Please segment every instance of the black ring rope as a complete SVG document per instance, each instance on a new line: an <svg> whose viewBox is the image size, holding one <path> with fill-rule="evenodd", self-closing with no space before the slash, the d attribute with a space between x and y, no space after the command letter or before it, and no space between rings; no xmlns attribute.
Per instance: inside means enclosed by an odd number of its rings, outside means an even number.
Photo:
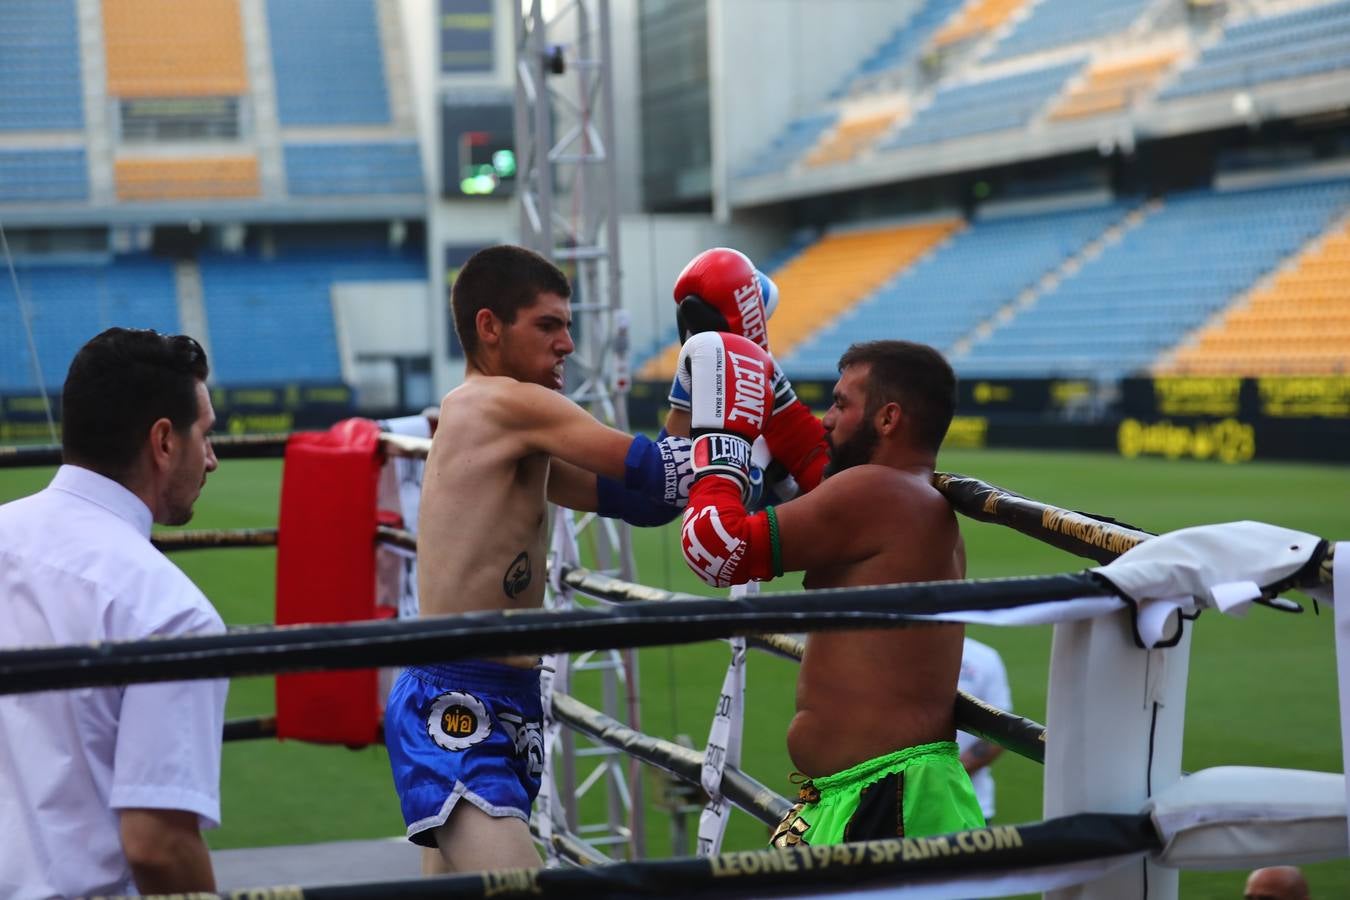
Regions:
<svg viewBox="0 0 1350 900"><path fill-rule="evenodd" d="M559 721L599 742L624 751L630 756L669 773L692 785L700 786L704 754L691 748L637 731L567 694L553 693L553 713ZM791 807L791 803L736 767L724 767L722 786L724 798L766 824L776 825ZM276 736L276 717L236 719L224 723L224 741L259 739Z"/></svg>
<svg viewBox="0 0 1350 900"><path fill-rule="evenodd" d="M725 853L711 857L629 862L574 868L535 868L377 882L309 887L250 888L225 895L240 900L364 900L368 898L450 898L454 900L497 898L620 898L696 896L705 900L773 896L818 896L821 892L928 883L965 876L994 876L1051 866L1124 857L1161 849L1161 842L1148 815L1137 814L1082 813L1024 825L1003 825L927 837L889 839L819 847L806 846Z"/></svg>
<svg viewBox="0 0 1350 900"><path fill-rule="evenodd" d="M0 651L0 695L53 689L331 669L367 668L488 657L688 643L762 632L897 627L927 623L933 615L963 611L1003 609L1092 596L1120 596L1105 580L1085 572L1045 576L842 588L759 595L734 600L693 599L670 603L625 605L602 609L498 611L416 619L242 629L221 635L165 638Z"/></svg>
<svg viewBox="0 0 1350 900"><path fill-rule="evenodd" d="M704 761L703 753L663 739L641 733L566 694L553 694L553 709L556 717L574 729L610 746L623 750L627 755L664 770L693 785L701 786L701 772ZM790 802L739 769L729 765L724 767L721 785L723 795L727 800L766 824L777 825L792 807Z"/></svg>
<svg viewBox="0 0 1350 900"><path fill-rule="evenodd" d="M957 728L994 743L1035 762L1044 764L1045 742L1045 726L1032 720L998 708L963 691L957 691L954 713ZM630 582L579 568L563 570L562 579L567 585L589 596L612 603L677 601L692 598L690 594L681 594ZM781 634L747 635L747 645L800 663L804 650L803 642L789 635Z"/></svg>

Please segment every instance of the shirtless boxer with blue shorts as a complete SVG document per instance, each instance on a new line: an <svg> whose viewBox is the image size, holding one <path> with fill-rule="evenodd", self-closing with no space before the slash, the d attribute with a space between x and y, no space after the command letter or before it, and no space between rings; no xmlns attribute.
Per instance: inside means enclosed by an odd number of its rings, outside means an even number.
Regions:
<svg viewBox="0 0 1350 900"><path fill-rule="evenodd" d="M562 394L564 360L572 351L570 289L564 274L544 258L520 247L496 246L477 253L462 268L451 295L455 326L466 355L466 381L444 397L424 476L419 517L418 593L423 617L540 607L544 594L549 502L645 525L664 524L678 514L689 479L687 440L636 438L603 425ZM388 701L384 733L410 841L439 851L437 862L454 872L534 866L540 863L528 827L531 803L539 790L544 751L537 657L514 657L409 667L400 676Z"/></svg>

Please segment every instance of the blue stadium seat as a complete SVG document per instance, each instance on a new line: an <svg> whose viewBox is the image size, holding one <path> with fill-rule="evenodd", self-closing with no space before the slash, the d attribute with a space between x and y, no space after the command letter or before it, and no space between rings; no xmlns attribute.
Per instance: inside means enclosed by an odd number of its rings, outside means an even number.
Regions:
<svg viewBox="0 0 1350 900"><path fill-rule="evenodd" d="M948 140L1019 127L1027 123L1062 87L1069 77L1081 67L1083 59L1076 60L1003 77L953 86L939 90L929 105L921 110L894 136L877 147L882 151Z"/></svg>
<svg viewBox="0 0 1350 900"><path fill-rule="evenodd" d="M219 384L244 385L284 381L339 382L341 375L331 297L334 282L426 280L426 266L422 256L369 249L355 249L345 252L303 249L271 260L252 256L206 255L200 260L206 311L213 352L212 367Z"/></svg>
<svg viewBox="0 0 1350 900"><path fill-rule="evenodd" d="M747 178L785 170L815 144L821 135L838 120L838 110L828 110L823 112L797 118L788 123L784 130L754 161L737 172L738 177Z"/></svg>
<svg viewBox="0 0 1350 900"><path fill-rule="evenodd" d="M0 131L45 130L76 130L84 128L78 29L76 17L76 0L5 0L0 6ZM0 187L6 180L0 172Z"/></svg>
<svg viewBox="0 0 1350 900"><path fill-rule="evenodd" d="M424 189L418 144L414 140L379 144L336 143L286 144L284 153L288 190L291 195L394 194L421 194Z"/></svg>
<svg viewBox="0 0 1350 900"><path fill-rule="evenodd" d="M0 149L0 203L51 202L85 200L88 196L88 174L86 156L84 149L56 150L24 150Z"/></svg>
<svg viewBox="0 0 1350 900"><path fill-rule="evenodd" d="M1350 67L1350 2L1337 2L1287 13L1250 19L1227 28L1220 41L1205 50L1192 66L1183 71L1158 97L1163 100L1223 91L1235 91L1261 83L1309 76Z"/></svg>
<svg viewBox="0 0 1350 900"><path fill-rule="evenodd" d="M1067 375L1108 379L1143 371L1159 356L1323 230L1350 207L1350 182L1340 181L1221 192L1201 190L1170 196L1165 206L1043 296L1031 307L954 361L959 373L970 376Z"/></svg>
<svg viewBox="0 0 1350 900"><path fill-rule="evenodd" d="M1021 23L996 46L986 61L999 61L1030 53L1090 40L1127 28L1146 7L1148 0L1041 0Z"/></svg>
<svg viewBox="0 0 1350 900"><path fill-rule="evenodd" d="M379 25L373 0L268 0L267 10L279 119L283 126L382 124L390 121L388 89L385 79Z"/></svg>
<svg viewBox="0 0 1350 900"><path fill-rule="evenodd" d="M146 327L168 332L180 332L172 264L164 260L147 256L128 256L103 264L79 265L34 264L20 259L16 266L20 289L32 316L33 335L41 365L43 384L49 391L59 390L75 352L84 342L109 326ZM0 278L0 392L34 391L38 386L23 324L10 280Z"/></svg>
<svg viewBox="0 0 1350 900"><path fill-rule="evenodd" d="M849 344L866 336L902 338L927 343L945 351L1022 292L1125 216L1130 205L1122 203L1035 214L1019 214L977 221L807 341L783 362L793 376L828 378L835 374L837 361Z"/></svg>
<svg viewBox="0 0 1350 900"><path fill-rule="evenodd" d="M910 18L889 35L830 95L830 99L837 99L855 91L865 90L870 83L874 83L883 73L899 69L907 65L944 23L964 4L966 0L933 0L920 5Z"/></svg>

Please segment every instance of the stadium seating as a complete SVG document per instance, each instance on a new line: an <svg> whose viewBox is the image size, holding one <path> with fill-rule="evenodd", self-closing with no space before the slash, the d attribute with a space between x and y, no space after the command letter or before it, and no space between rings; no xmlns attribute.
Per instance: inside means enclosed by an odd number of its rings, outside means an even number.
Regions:
<svg viewBox="0 0 1350 900"><path fill-rule="evenodd" d="M1045 294L1031 307L953 361L961 374L982 376L1063 375L1109 379L1147 370L1154 360L1319 233L1350 204L1350 181L1225 191L1196 190L1168 197L1163 207Z"/></svg>
<svg viewBox="0 0 1350 900"><path fill-rule="evenodd" d="M812 167L842 163L851 160L892 126L903 115L904 103L893 103L845 115L834 130L827 132L805 158L805 165Z"/></svg>
<svg viewBox="0 0 1350 900"><path fill-rule="evenodd" d="M963 6L965 0L931 0L921 4L909 19L893 31L831 95L832 100L848 94L865 92L884 83L886 75L907 65L944 23Z"/></svg>
<svg viewBox="0 0 1350 900"><path fill-rule="evenodd" d="M933 46L943 48L984 36L1002 24L1025 4L1028 0L974 0L962 8L933 38Z"/></svg>
<svg viewBox="0 0 1350 900"><path fill-rule="evenodd" d="M1019 24L994 49L985 61L998 61L1094 39L1127 28L1148 5L1148 0L1041 0Z"/></svg>
<svg viewBox="0 0 1350 900"><path fill-rule="evenodd" d="M289 193L294 196L309 196L375 194L420 194L424 188L418 147L415 140L383 143L331 143L287 144L284 148L285 166Z"/></svg>
<svg viewBox="0 0 1350 900"><path fill-rule="evenodd" d="M240 256L208 255L200 259L205 306L213 353L213 372L222 385L242 385L281 381L337 382L342 379L330 290L335 282L383 281L427 278L423 257L366 249L344 252L333 250L298 251L270 260L253 255Z"/></svg>
<svg viewBox="0 0 1350 900"><path fill-rule="evenodd" d="M1109 227L1124 217L1129 207L1125 204L1110 204L1075 210L1005 216L988 220L977 220L933 253L886 284L863 301L803 342L783 364L795 376L826 378L833 376L837 361L849 344L865 337L891 337L919 341L949 352L955 343Z"/></svg>
<svg viewBox="0 0 1350 900"><path fill-rule="evenodd" d="M1022 126L1028 122L1081 66L1082 59L1009 75L940 89L928 106L920 110L909 123L894 136L880 145L880 151L943 141Z"/></svg>
<svg viewBox="0 0 1350 900"><path fill-rule="evenodd" d="M754 161L742 168L737 174L747 178L785 170L814 145L824 132L834 126L839 114L834 109L797 118L789 122L785 128L764 151L758 154Z"/></svg>
<svg viewBox="0 0 1350 900"><path fill-rule="evenodd" d="M782 300L768 327L770 343L775 353L790 355L796 346L827 322L854 305L899 271L911 265L959 228L960 219L943 218L927 222L884 228L828 234L778 271L775 276Z"/></svg>
<svg viewBox="0 0 1350 900"><path fill-rule="evenodd" d="M1159 95L1161 100L1243 88L1259 83L1304 77L1350 67L1350 2L1337 2L1310 7L1293 12L1249 19L1226 29L1220 41L1205 50L1193 65L1179 74L1178 78Z"/></svg>
<svg viewBox="0 0 1350 900"><path fill-rule="evenodd" d="M76 0L5 0L0 14L0 131L64 130L83 129L84 123L78 30L76 16ZM4 191L5 180L0 177L0 191Z"/></svg>
<svg viewBox="0 0 1350 900"><path fill-rule="evenodd" d="M1086 117L1123 109L1151 90L1160 77L1176 60L1181 53L1177 48L1163 50L1100 61L1091 66L1082 82L1070 90L1048 115L1051 120L1060 120Z"/></svg>
<svg viewBox="0 0 1350 900"><path fill-rule="evenodd" d="M267 9L280 124L289 126L381 124L390 122L390 108L381 47L379 24L373 0L269 0Z"/></svg>
<svg viewBox="0 0 1350 900"><path fill-rule="evenodd" d="M46 150L21 150L0 148L0 203L77 201L86 199L89 191L86 155L84 149Z"/></svg>
<svg viewBox="0 0 1350 900"><path fill-rule="evenodd" d="M107 0L102 4L108 91L114 97L143 97L238 96L248 93L244 46L238 0Z"/></svg>
<svg viewBox="0 0 1350 900"><path fill-rule="evenodd" d="M60 390L73 355L84 342L109 326L148 327L172 333L180 331L172 265L167 261L146 256L129 256L104 264L78 265L33 265L20 260L16 272L24 300L31 311L33 335L39 357L44 385L49 391ZM29 392L37 388L25 330L9 278L0 278L0 392Z"/></svg>
<svg viewBox="0 0 1350 900"><path fill-rule="evenodd" d="M117 198L123 201L150 201L184 199L257 197L260 193L258 163L255 157L215 157L193 159L183 158L167 159L157 158L116 160L114 170Z"/></svg>
<svg viewBox="0 0 1350 900"><path fill-rule="evenodd" d="M1232 307L1217 324L1201 330L1196 341L1180 348L1169 364L1159 367L1159 374L1231 375L1344 374L1350 371L1350 285L1350 223L1342 221L1325 239L1301 255L1261 287Z"/></svg>

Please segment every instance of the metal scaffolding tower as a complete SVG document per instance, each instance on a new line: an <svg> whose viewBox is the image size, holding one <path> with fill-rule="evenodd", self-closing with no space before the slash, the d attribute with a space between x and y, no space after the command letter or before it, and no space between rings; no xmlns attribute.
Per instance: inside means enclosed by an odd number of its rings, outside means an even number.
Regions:
<svg viewBox="0 0 1350 900"><path fill-rule="evenodd" d="M516 73L515 121L522 244L552 259L572 275L575 352L567 364L569 397L621 430L628 430L626 399L629 383L626 311L620 305L620 268L614 159L614 106L610 83L612 55L608 0L524 1L515 19ZM619 752L564 732L555 753L554 774L562 821L556 823L606 855L645 856L642 799L639 765ZM597 675L603 711L635 728L639 725L637 656L632 650L584 653L567 665L559 665L554 689L587 694L588 680ZM556 510L553 566L578 564L579 546L594 554L594 566L629 581L635 574L628 526L608 520ZM571 605L571 592L552 579L551 604ZM590 795L604 793L603 813Z"/></svg>

